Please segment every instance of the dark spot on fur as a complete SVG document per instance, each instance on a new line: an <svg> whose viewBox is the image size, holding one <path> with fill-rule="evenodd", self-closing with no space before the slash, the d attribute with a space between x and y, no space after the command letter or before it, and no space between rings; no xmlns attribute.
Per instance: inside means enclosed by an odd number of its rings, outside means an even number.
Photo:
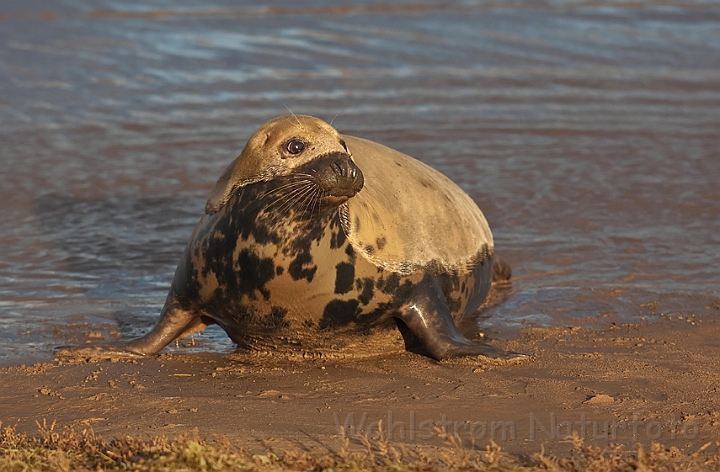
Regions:
<svg viewBox="0 0 720 472"><path fill-rule="evenodd" d="M456 313L460 311L464 297L463 293L466 286L465 277L461 277L457 271L452 271L454 272L444 274L439 278L440 284L444 297L449 308L452 313Z"/></svg>
<svg viewBox="0 0 720 472"><path fill-rule="evenodd" d="M384 276L380 276L377 281L376 283L376 287L378 290L382 290L384 286L385 282L385 279L382 277Z"/></svg>
<svg viewBox="0 0 720 472"><path fill-rule="evenodd" d="M374 294L374 280L371 278L365 278L363 279L358 279L356 282L357 290L362 293L359 294L358 299L363 305L367 305L373 298Z"/></svg>
<svg viewBox="0 0 720 472"><path fill-rule="evenodd" d="M355 256L355 252L352 246L350 245L348 245L345 251L348 256L352 259L354 260Z"/></svg>
<svg viewBox="0 0 720 472"><path fill-rule="evenodd" d="M413 293L415 286L410 280L406 280L401 284L398 283L397 288L394 293L392 303L394 307L398 307L408 301ZM387 283L386 286L387 289Z"/></svg>
<svg viewBox="0 0 720 472"><path fill-rule="evenodd" d="M325 306L322 317L319 323L319 328L323 329L337 327L345 326L355 321L360 312L358 300L344 300L334 299Z"/></svg>
<svg viewBox="0 0 720 472"><path fill-rule="evenodd" d="M359 231L360 227L360 222L359 217L355 217L354 222L354 229L355 231Z"/></svg>
<svg viewBox="0 0 720 472"><path fill-rule="evenodd" d="M379 250L381 250L385 247L386 243L386 239L383 237L381 237L376 239L376 244Z"/></svg>
<svg viewBox="0 0 720 472"><path fill-rule="evenodd" d="M271 313L263 317L259 321L259 323L263 328L272 329L288 328L290 324L286 319L288 311L282 307L274 306L271 309Z"/></svg>
<svg viewBox="0 0 720 472"><path fill-rule="evenodd" d="M250 310L246 300L258 300L260 294L263 300L269 301L271 294L265 285L275 277L275 266L272 258L261 258L249 248L245 248L238 253L238 259L234 261L228 256L215 261L207 259L204 271L211 272L217 277L218 286L207 300L203 300L203 309L219 319L232 320L236 323L240 323L257 318L257 314ZM188 289L195 289L195 285L189 283L185 291L189 295ZM187 301L198 300L194 297ZM244 302L243 297L248 297Z"/></svg>
<svg viewBox="0 0 720 472"><path fill-rule="evenodd" d="M396 290L389 302L385 302L379 303L376 309L369 313L363 315L361 319L363 324L367 326L371 326L376 323L381 319L388 316L399 317L400 315L399 309L410 300L414 293L415 289L415 285L411 281L406 279L400 285L399 278L395 281L391 281L391 285L396 285ZM379 289L382 281L378 280L377 285ZM384 281L384 286L387 286L387 281Z"/></svg>
<svg viewBox="0 0 720 472"><path fill-rule="evenodd" d="M202 275L205 276L211 271L215 272L217 276L221 272L230 274L234 271L234 262L231 257L237 244L237 240L233 239L226 241L224 237L213 234L206 240L202 242L205 264L202 271Z"/></svg>
<svg viewBox="0 0 720 472"><path fill-rule="evenodd" d="M307 319L302 322L303 327L307 328L311 328L315 326L315 322L314 321L310 319Z"/></svg>
<svg viewBox="0 0 720 472"><path fill-rule="evenodd" d="M253 328L286 327L289 320L284 308L276 307L269 309L269 301L275 301L266 283L287 271L296 280L312 281L317 269L313 259L314 243L321 241L328 229L337 233L335 241L339 248L348 244L345 233L341 229L338 207L319 206L310 211L305 211L297 205L284 206L283 199L267 198L266 195L283 196L276 189L287 188L287 184L293 182L292 177L279 177L270 181L253 184L237 189L226 205L216 213L207 217L206 224L198 227L196 236L178 267L172 289L179 307L187 309L193 305L205 312L212 313L213 320L222 326L239 346L246 346L246 337ZM291 263L277 267L273 257L261 257L265 245L275 245ZM210 273L216 277L219 285L208 297L201 299L200 279ZM354 256L352 249L346 248L347 255ZM290 218L293 222L292 231L288 223Z"/></svg>
<svg viewBox="0 0 720 472"><path fill-rule="evenodd" d="M336 276L334 293L341 294L347 293L352 289L355 275L355 268L353 264L342 262L336 265Z"/></svg>
<svg viewBox="0 0 720 472"><path fill-rule="evenodd" d="M259 291L263 296L265 300L269 300L270 296L270 292L265 288L265 284L274 278L275 274L273 258L268 258L260 259L258 256L246 248L239 252L238 261L239 271L229 265L225 266L225 271L221 277L218 273L218 281L221 287L225 288L226 296L236 296L240 293L246 293L251 299L255 299L255 290Z"/></svg>
<svg viewBox="0 0 720 472"><path fill-rule="evenodd" d="M364 250L367 254L372 256L374 254L375 250L375 248L371 245L366 245L364 248Z"/></svg>
<svg viewBox="0 0 720 472"><path fill-rule="evenodd" d="M296 281L303 279L307 279L308 283L312 281L317 270L317 266L304 267L312 263L312 255L308 252L302 252L289 264L288 271L292 278Z"/></svg>
<svg viewBox="0 0 720 472"><path fill-rule="evenodd" d="M342 247L346 241L346 237L345 232L339 227L337 233L333 232L331 236L331 241L330 243L331 249L336 249Z"/></svg>
<svg viewBox="0 0 720 472"><path fill-rule="evenodd" d="M400 277L397 273L391 273L383 282L382 287L379 281L383 279L378 280L378 288L382 290L383 293L389 294L393 294L397 291L399 287Z"/></svg>
<svg viewBox="0 0 720 472"><path fill-rule="evenodd" d="M186 280L185 284L179 287L173 285L173 289L181 304L184 305L188 304L191 300L195 300L199 299L201 286L198 280L198 270L195 269L192 259L188 257L183 257L184 263L181 262L176 270L175 279L180 280Z"/></svg>

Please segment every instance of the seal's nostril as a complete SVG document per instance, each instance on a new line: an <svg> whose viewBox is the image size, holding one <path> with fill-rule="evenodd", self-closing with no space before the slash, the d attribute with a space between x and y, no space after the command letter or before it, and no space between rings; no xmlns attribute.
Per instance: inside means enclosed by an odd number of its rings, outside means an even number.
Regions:
<svg viewBox="0 0 720 472"><path fill-rule="evenodd" d="M343 170L342 161L338 160L339 161L335 161L332 165L333 171L339 176L343 176Z"/></svg>
<svg viewBox="0 0 720 472"><path fill-rule="evenodd" d="M343 179L354 178L354 170L355 166L349 161L345 158L341 158L334 162L332 166L337 175Z"/></svg>

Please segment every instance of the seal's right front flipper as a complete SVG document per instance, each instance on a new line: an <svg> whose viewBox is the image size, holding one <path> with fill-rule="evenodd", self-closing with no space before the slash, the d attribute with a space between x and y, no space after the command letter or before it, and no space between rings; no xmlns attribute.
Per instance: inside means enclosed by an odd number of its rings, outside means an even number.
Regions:
<svg viewBox="0 0 720 472"><path fill-rule="evenodd" d="M185 309L168 300L160 316L160 319L150 332L138 339L125 344L125 349L132 353L145 356L155 354L174 340L191 333L203 331L207 325L197 312Z"/></svg>
<svg viewBox="0 0 720 472"><path fill-rule="evenodd" d="M426 276L416 287L410 301L403 306L398 317L407 327L427 351L430 356L438 360L456 357L473 356L482 356L507 360L527 358L522 354L508 352L481 342L471 341L461 334L455 324L440 285L434 277Z"/></svg>
<svg viewBox="0 0 720 472"><path fill-rule="evenodd" d="M172 303L167 303L162 312L159 321L148 334L138 339L126 343L118 342L91 344L76 346L61 346L56 349L56 356L60 358L79 358L99 360L143 357L153 355L174 340L188 334L203 331L207 325L197 313L180 308Z"/></svg>

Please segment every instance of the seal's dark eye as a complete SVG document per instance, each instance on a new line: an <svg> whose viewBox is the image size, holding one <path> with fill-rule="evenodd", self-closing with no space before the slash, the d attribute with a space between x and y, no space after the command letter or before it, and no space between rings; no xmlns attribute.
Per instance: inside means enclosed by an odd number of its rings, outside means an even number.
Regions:
<svg viewBox="0 0 720 472"><path fill-rule="evenodd" d="M348 149L346 144L344 140L343 141L341 138L340 143L346 152L348 152Z"/></svg>
<svg viewBox="0 0 720 472"><path fill-rule="evenodd" d="M304 151L305 147L306 147L305 143L301 140L297 139L291 139L287 144L287 151L292 154L298 154Z"/></svg>

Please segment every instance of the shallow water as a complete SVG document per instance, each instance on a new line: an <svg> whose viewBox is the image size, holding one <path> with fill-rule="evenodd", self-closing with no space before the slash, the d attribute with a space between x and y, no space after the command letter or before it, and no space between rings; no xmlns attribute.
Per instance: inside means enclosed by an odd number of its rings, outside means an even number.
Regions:
<svg viewBox="0 0 720 472"><path fill-rule="evenodd" d="M720 4L712 2L528 2L524 3L354 2L339 6L331 1L281 4L183 1L130 2L65 0L60 2L10 1L0 9L0 364L49 359L53 347L88 331L85 322L135 337L152 325L164 301L176 264L216 179L260 123L289 110L330 120L340 131L376 140L420 159L450 176L478 202L493 228L497 252L513 265L515 280L507 300L483 314L479 323L492 336L509 336L521 325L625 322L674 316L720 315ZM227 351L233 348L220 329L207 332L201 348Z"/></svg>

